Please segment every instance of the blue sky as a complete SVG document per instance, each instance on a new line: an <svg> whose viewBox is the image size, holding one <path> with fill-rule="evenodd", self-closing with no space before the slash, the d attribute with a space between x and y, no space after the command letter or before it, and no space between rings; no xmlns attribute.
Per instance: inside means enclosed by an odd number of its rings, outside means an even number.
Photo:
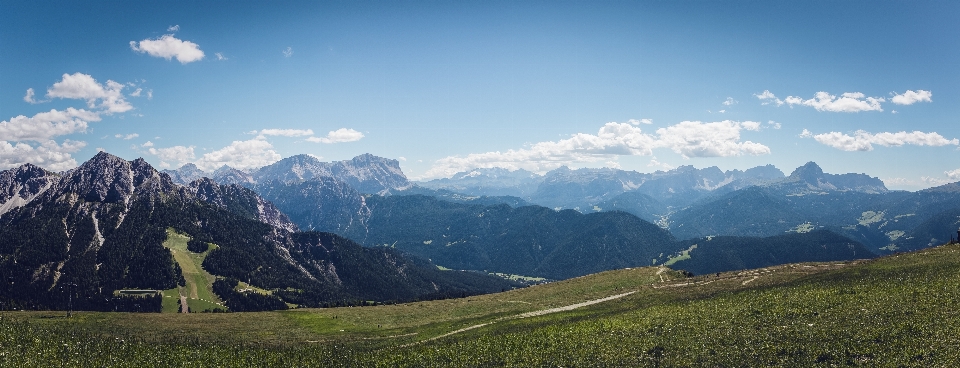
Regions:
<svg viewBox="0 0 960 368"><path fill-rule="evenodd" d="M612 167L647 172L685 165L738 170L771 163L787 173L810 160L832 173L858 172L880 177L892 188L913 190L960 180L960 129L955 122L960 114L960 5L946 1L818 1L444 2L281 2L67 2L3 1L0 12L8 15L0 25L0 170L31 162L52 170L70 169L102 149L128 159L142 157L158 168L174 168L191 161L208 170L227 165L248 170L302 152L333 162L366 153L398 159L408 177L431 179L476 167L498 166L543 172L558 167Z"/></svg>

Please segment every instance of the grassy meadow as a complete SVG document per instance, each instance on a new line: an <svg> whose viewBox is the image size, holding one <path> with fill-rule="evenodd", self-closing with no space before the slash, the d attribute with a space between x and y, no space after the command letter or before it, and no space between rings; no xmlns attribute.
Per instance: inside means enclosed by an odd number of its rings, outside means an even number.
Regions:
<svg viewBox="0 0 960 368"><path fill-rule="evenodd" d="M62 312L5 312L0 326L0 366L171 366L208 367L275 366L648 366L652 367L807 366L960 366L960 258L960 245L951 245L863 261L787 265L688 278L677 272L655 267L616 270L502 293L456 299L382 306L218 314L149 314L81 312L68 319ZM533 313L613 296L619 298L554 313Z"/></svg>

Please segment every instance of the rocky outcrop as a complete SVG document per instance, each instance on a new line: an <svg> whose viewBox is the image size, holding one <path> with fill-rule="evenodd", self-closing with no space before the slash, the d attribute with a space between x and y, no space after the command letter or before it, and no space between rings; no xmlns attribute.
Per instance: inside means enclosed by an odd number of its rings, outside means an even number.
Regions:
<svg viewBox="0 0 960 368"><path fill-rule="evenodd" d="M0 171L0 215L18 207L23 206L48 189L59 176L34 165L28 163L12 169Z"/></svg>

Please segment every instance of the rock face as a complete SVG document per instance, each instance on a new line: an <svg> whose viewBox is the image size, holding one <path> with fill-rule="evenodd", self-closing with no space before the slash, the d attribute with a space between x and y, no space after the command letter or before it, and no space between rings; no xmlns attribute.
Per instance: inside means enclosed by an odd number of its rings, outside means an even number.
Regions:
<svg viewBox="0 0 960 368"><path fill-rule="evenodd" d="M165 173L171 177L174 182L181 185L185 185L203 177L207 176L209 175L192 163L188 163L175 170L162 170L161 172Z"/></svg>
<svg viewBox="0 0 960 368"><path fill-rule="evenodd" d="M255 219L266 224L292 232L298 231L297 226L272 203L261 197L254 191L236 184L220 185L210 178L201 178L191 183L187 188L199 199L205 202L210 203L246 217Z"/></svg>
<svg viewBox="0 0 960 368"><path fill-rule="evenodd" d="M267 183L277 181L284 183L299 183L321 177L329 177L346 183L362 193L378 194L409 187L410 183L402 171L397 160L383 158L369 154L364 154L349 160L330 162L322 162L313 156L305 155L292 156L254 171L252 176L255 183Z"/></svg>
<svg viewBox="0 0 960 368"><path fill-rule="evenodd" d="M38 195L47 190L59 176L34 165L28 163L16 168L3 171L0 171L0 215L1 215L15 208L20 207L34 199Z"/></svg>

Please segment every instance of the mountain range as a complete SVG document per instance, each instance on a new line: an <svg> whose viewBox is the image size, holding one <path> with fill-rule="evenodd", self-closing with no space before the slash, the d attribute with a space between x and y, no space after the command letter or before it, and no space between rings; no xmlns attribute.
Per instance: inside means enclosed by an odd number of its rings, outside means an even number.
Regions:
<svg viewBox="0 0 960 368"><path fill-rule="evenodd" d="M183 283L182 269L164 245L170 230L214 245L201 267L219 280L214 286L242 311L239 281L272 292L270 305L322 306L361 300L385 301L422 299L496 291L518 286L488 273L563 279L611 269L662 264L702 273L796 262L853 259L944 243L955 232L960 214L960 184L955 183L917 192L889 191L879 179L863 174L829 174L810 161L787 176L770 164L743 171L685 167L648 174L615 169L557 169L542 175L520 170L482 169L467 171L446 179L418 183L407 180L397 161L366 154L346 161L322 162L310 155L295 155L256 170L243 171L225 166L208 174L190 163L176 170L157 171L141 159L127 161L103 152L73 170L55 173L30 164L0 172L0 265L12 282L0 288L6 302L33 308L63 308L65 285L75 285L87 296L80 301L92 309L107 309L120 303L115 290L138 288L165 290Z"/></svg>
<svg viewBox="0 0 960 368"><path fill-rule="evenodd" d="M81 308L109 310L124 302L114 292L126 289L166 290L185 284L180 266L164 245L169 228L216 246L201 264L206 271L220 278L239 280L263 289L278 291L270 297L298 305L312 306L359 301L399 301L498 291L516 286L506 280L475 273L439 270L436 266L386 248L366 248L334 234L299 231L278 209L249 189L234 184L222 185L204 177L185 185L175 184L168 175L155 170L141 158L130 162L103 152L76 168L58 175L27 164L0 174L5 211L0 218L0 267L9 281L3 285L1 297L6 305L22 308L64 308L68 294L79 296L74 302Z"/></svg>

